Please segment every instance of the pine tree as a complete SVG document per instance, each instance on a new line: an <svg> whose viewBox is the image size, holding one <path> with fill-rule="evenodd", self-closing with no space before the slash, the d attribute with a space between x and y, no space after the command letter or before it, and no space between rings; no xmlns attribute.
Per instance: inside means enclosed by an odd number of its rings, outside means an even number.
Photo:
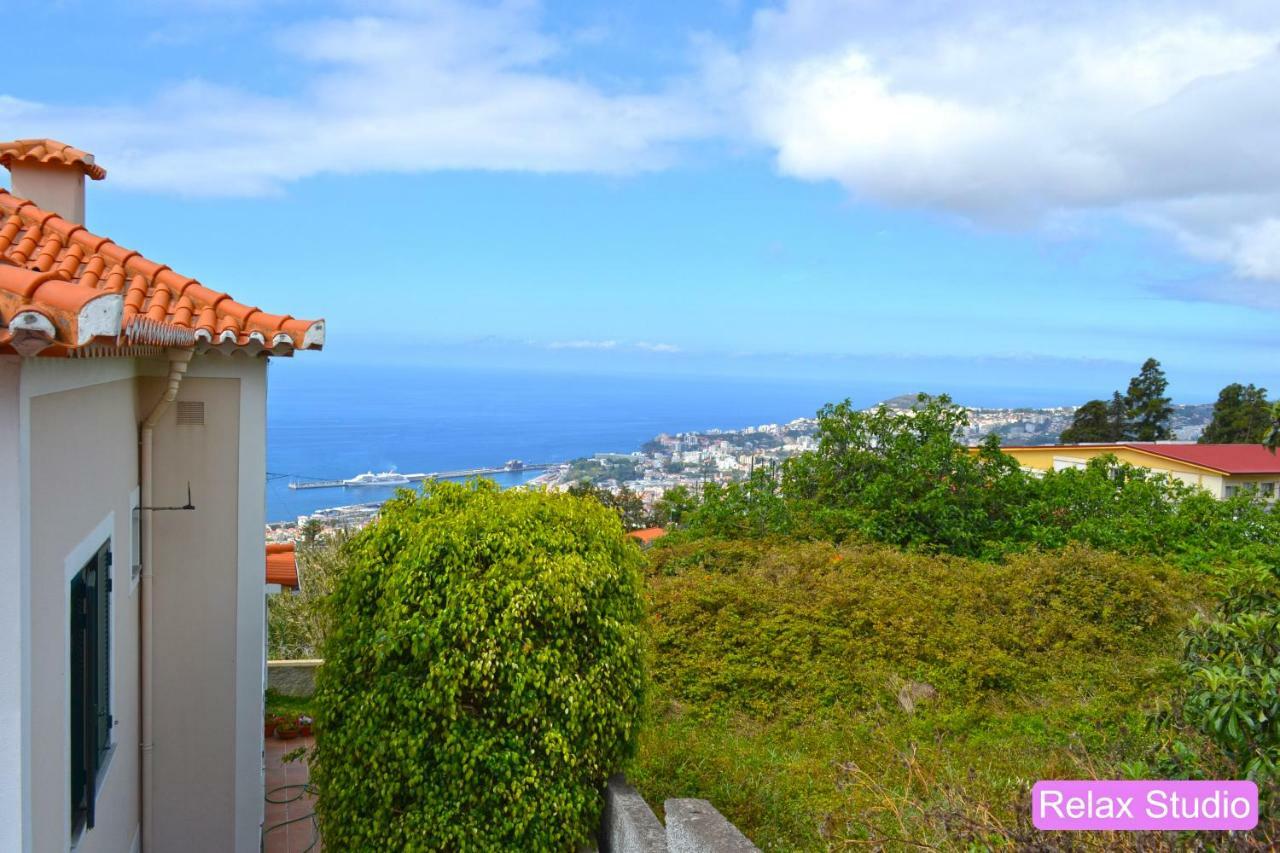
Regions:
<svg viewBox="0 0 1280 853"><path fill-rule="evenodd" d="M1116 390L1107 406L1108 434L1107 441L1125 441L1133 438L1133 427L1129 418L1129 401Z"/></svg>
<svg viewBox="0 0 1280 853"><path fill-rule="evenodd" d="M1149 358L1142 366L1138 375L1131 380L1126 397L1128 412L1128 419L1132 424L1132 437L1139 441L1151 441L1166 440L1174 437L1169 425L1173 410L1170 397L1165 396L1168 383L1157 359Z"/></svg>

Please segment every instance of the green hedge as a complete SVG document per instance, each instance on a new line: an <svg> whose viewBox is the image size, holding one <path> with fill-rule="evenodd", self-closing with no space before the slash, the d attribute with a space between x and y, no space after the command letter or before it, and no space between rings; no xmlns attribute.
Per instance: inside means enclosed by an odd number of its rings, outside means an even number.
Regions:
<svg viewBox="0 0 1280 853"><path fill-rule="evenodd" d="M331 599L332 631L326 640L315 698L318 740L311 775L319 790L318 810L326 847L343 850L567 850L586 840L599 821L602 785L634 748L644 689L642 556L624 537L617 515L591 500L540 492L500 491L492 482L430 484L420 493L404 492L384 508L381 518L346 546L352 568L341 577Z"/></svg>

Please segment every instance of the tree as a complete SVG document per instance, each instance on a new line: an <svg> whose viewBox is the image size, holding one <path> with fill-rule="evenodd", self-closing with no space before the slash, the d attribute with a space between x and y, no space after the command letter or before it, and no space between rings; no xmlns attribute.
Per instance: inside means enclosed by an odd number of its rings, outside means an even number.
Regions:
<svg viewBox="0 0 1280 853"><path fill-rule="evenodd" d="M1133 439L1140 441L1155 441L1173 438L1173 434L1168 425L1172 415L1171 399L1165 395L1168 383L1164 372L1155 358L1148 358L1143 364L1138 375L1131 379L1125 399L1128 407L1128 418L1133 426Z"/></svg>
<svg viewBox="0 0 1280 853"><path fill-rule="evenodd" d="M1099 400L1091 400L1079 407L1074 414L1072 424L1060 434L1060 442L1065 443L1107 442L1115 440L1111 409L1106 402Z"/></svg>
<svg viewBox="0 0 1280 853"><path fill-rule="evenodd" d="M323 523L318 519L313 517L306 520L300 529L303 536L303 542L309 545L313 544L324 530Z"/></svg>
<svg viewBox="0 0 1280 853"><path fill-rule="evenodd" d="M598 828L605 782L634 751L646 690L642 567L646 559L625 538L618 517L594 500L566 494L498 488L491 480L468 483L428 482L420 493L402 491L385 506L378 520L353 538L344 551L352 563L330 595L330 622L316 688L317 741L310 768L318 793L316 808L326 847L336 850L567 851L579 848Z"/></svg>
<svg viewBox="0 0 1280 853"><path fill-rule="evenodd" d="M1108 412L1109 434L1107 441L1124 441L1133 438L1133 427L1129 419L1129 407L1127 399L1116 390L1107 408Z"/></svg>
<svg viewBox="0 0 1280 853"><path fill-rule="evenodd" d="M789 459L783 465L783 493L793 510L805 517L790 522L815 535L843 538L852 534L904 546L969 555L980 554L988 542L1006 538L1026 497L1019 493L1028 478L1020 474L1017 462L999 450L998 437L992 433L977 454L958 442L956 436L968 422L966 409L953 405L949 397L920 395L914 409L905 412L881 406L870 412L858 411L849 401L825 406L818 414L818 450Z"/></svg>
<svg viewBox="0 0 1280 853"><path fill-rule="evenodd" d="M1263 440L1266 447L1274 454L1280 446L1280 402L1277 402L1272 405L1270 412L1270 424Z"/></svg>
<svg viewBox="0 0 1280 853"><path fill-rule="evenodd" d="M568 493L580 497L589 497L617 512L627 532L650 527L652 520L645 507L642 496L623 485L615 492L596 485L588 480L583 480L569 487Z"/></svg>
<svg viewBox="0 0 1280 853"><path fill-rule="evenodd" d="M1200 439L1200 443L1258 443L1264 441L1271 424L1271 407L1266 399L1267 389L1233 382L1222 389L1214 406L1212 419Z"/></svg>
<svg viewBox="0 0 1280 853"><path fill-rule="evenodd" d="M655 504L652 520L656 526L669 527L678 527L684 524L695 510L698 504L697 499L686 486L680 485L667 490Z"/></svg>

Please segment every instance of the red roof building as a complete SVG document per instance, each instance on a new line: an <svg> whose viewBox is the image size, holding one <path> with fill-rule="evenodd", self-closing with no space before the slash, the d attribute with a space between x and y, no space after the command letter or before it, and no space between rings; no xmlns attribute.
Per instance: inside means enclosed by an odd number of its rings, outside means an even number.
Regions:
<svg viewBox="0 0 1280 853"><path fill-rule="evenodd" d="M1114 456L1121 462L1165 475L1189 485L1204 488L1218 498L1228 498L1242 491L1252 491L1265 498L1272 498L1280 493L1280 455L1274 454L1261 444L1202 444L1175 442L1121 442L1090 444L1020 446L1001 447L1002 451L1016 458L1024 468L1034 471L1062 470L1085 467L1090 459L1104 455Z"/></svg>
<svg viewBox="0 0 1280 853"><path fill-rule="evenodd" d="M1261 474L1280 475L1280 456L1260 444L1214 444L1124 443L1129 447L1169 459L1197 465L1230 475Z"/></svg>

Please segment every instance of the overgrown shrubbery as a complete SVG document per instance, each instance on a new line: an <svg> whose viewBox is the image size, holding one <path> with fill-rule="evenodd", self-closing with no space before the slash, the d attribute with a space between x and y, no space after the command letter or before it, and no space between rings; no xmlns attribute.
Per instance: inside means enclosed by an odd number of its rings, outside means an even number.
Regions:
<svg viewBox="0 0 1280 853"><path fill-rule="evenodd" d="M1038 778L1076 778L1142 759L1158 745L1146 715L1180 683L1177 638L1207 580L1158 563L1074 546L1055 553L1016 555L1001 563L946 556L911 554L882 546L772 540L702 541L652 549L652 621L655 650L653 713L631 776L652 801L668 796L707 797L764 849L793 850L908 844L949 846L966 832L977 847L1017 843L1024 786Z"/></svg>
<svg viewBox="0 0 1280 853"><path fill-rule="evenodd" d="M345 547L352 569L342 575L331 598L331 622L315 697L319 732L311 776L320 789L318 807L326 847L347 851L422 850L568 850L586 839L600 817L602 783L633 749L644 692L641 555L625 538L617 516L590 499L523 491L502 492L485 481L469 485L429 484L423 494L404 493L385 506L380 519Z"/></svg>
<svg viewBox="0 0 1280 853"><path fill-rule="evenodd" d="M1220 500L1176 480L1102 457L1081 468L1032 476L990 440L975 451L955 440L966 416L945 397L921 399L913 412L857 411L846 401L819 412L818 449L736 484L707 486L695 501L678 494L677 532L652 549L658 687L658 732L646 737L637 774L649 794L707 795L764 842L783 849L875 843L1045 844L1024 819L1027 779L1128 775L1254 778L1262 786L1264 819L1257 833L1232 840L1243 848L1266 848L1280 829L1280 573L1280 513L1251 494ZM928 710L901 719L894 693L924 683L941 696ZM1107 837L1096 842L1160 847L1161 840ZM1206 613L1186 625L1187 602L1193 599Z"/></svg>

